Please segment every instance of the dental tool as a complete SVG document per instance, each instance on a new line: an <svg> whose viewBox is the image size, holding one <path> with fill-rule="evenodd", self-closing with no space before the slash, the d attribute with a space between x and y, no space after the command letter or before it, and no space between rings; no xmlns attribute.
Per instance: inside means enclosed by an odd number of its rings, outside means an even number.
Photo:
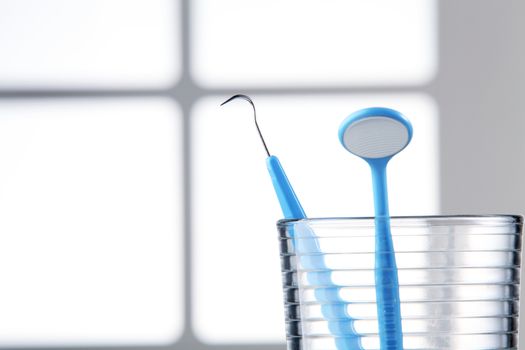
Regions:
<svg viewBox="0 0 525 350"><path fill-rule="evenodd" d="M317 300L326 302L322 308L322 313L328 324L329 330L335 336L336 349L341 350L362 350L360 337L356 332L353 325L353 320L347 313L347 303L339 295L340 287L332 282L331 271L326 265L318 240L314 232L306 226L302 226L300 239L293 240L297 254L304 269L313 270L312 272L307 272L307 279L312 286L324 286L316 289L315 294ZM286 175L278 158L270 154L257 122L256 111L253 101L247 95L237 94L222 103L221 106L235 99L241 98L249 102L253 109L255 124L267 155L266 164L285 219L305 219L306 215Z"/></svg>
<svg viewBox="0 0 525 350"><path fill-rule="evenodd" d="M400 113L391 109L378 107L363 109L355 112L343 121L339 129L339 139L345 149L363 159L368 163L371 169L374 199L376 238L375 236L375 280L377 312L379 326L380 346L381 350L403 350L403 341L398 276L393 243L390 228L386 173L386 167L391 158L405 148L409 143L412 137L412 127L409 121Z"/></svg>

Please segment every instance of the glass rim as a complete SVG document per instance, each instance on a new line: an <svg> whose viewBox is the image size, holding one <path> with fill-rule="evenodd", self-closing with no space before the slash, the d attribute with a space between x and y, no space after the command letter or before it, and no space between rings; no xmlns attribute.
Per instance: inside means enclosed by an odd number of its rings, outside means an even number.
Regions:
<svg viewBox="0 0 525 350"><path fill-rule="evenodd" d="M523 216L518 214L491 214L477 215L461 214L459 215L434 215L412 216L391 216L390 218L391 222L402 224L402 223L435 222L440 222L444 220L449 221L453 224L454 220L458 225L461 221L469 222L470 221L484 221L493 223L506 225L519 224L523 224ZM374 222L375 217L368 217L360 216L358 217L321 217L315 218L283 219L277 220L277 228L284 228L298 223L319 223L344 222L361 223Z"/></svg>

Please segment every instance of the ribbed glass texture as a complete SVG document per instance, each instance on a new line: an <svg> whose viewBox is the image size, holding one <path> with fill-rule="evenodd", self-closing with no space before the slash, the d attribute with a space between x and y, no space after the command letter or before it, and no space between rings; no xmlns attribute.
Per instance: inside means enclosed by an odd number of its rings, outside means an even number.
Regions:
<svg viewBox="0 0 525 350"><path fill-rule="evenodd" d="M521 216L437 216L433 217L406 217L390 218L399 277L404 349L445 349L468 350L495 349L518 349L519 279L522 224ZM362 349L379 349L378 329L374 282L375 240L374 220L370 218L331 218L327 219L283 220L278 223L286 317L288 350L337 350L336 338L357 336ZM339 314L326 315L325 309L342 310ZM299 247L318 247L307 250Z"/></svg>

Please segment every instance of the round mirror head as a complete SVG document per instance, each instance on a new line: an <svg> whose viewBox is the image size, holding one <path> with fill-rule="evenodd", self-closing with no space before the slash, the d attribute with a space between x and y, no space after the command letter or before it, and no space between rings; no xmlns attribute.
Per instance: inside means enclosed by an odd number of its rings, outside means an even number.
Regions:
<svg viewBox="0 0 525 350"><path fill-rule="evenodd" d="M369 159L389 158L396 154L406 147L410 141L412 136L412 127L409 121L400 113L394 110L386 108L367 108L354 113L344 120L339 129L339 139L346 150L362 158Z"/></svg>

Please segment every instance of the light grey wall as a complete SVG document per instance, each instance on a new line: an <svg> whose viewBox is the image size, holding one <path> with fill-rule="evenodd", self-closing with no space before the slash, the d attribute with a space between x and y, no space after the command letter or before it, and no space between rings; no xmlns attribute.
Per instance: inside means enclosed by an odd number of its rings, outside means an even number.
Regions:
<svg viewBox="0 0 525 350"><path fill-rule="evenodd" d="M466 0L452 1L447 0L440 3L439 74L433 87L440 108L441 148L442 210L446 213L468 212L473 213L525 213L525 187L523 176L525 172L525 110L523 106L525 98L525 6L523 1Z"/></svg>
<svg viewBox="0 0 525 350"><path fill-rule="evenodd" d="M430 88L439 105L441 134L440 138L441 161L442 213L508 213L525 214L525 107L525 1L467 0L448 0L440 2L439 39L440 71L436 80ZM524 325L520 323L520 349L525 349ZM521 300L525 296L522 291Z"/></svg>

